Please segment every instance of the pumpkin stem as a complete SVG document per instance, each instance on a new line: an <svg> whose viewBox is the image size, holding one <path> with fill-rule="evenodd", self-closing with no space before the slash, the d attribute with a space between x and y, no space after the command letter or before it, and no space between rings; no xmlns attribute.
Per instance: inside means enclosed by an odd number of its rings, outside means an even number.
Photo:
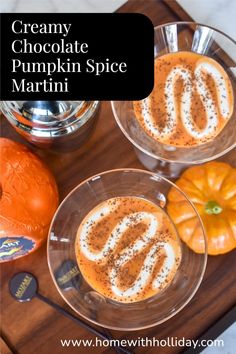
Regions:
<svg viewBox="0 0 236 354"><path fill-rule="evenodd" d="M210 215L216 215L221 213L223 209L216 201L208 201L205 206L205 212Z"/></svg>

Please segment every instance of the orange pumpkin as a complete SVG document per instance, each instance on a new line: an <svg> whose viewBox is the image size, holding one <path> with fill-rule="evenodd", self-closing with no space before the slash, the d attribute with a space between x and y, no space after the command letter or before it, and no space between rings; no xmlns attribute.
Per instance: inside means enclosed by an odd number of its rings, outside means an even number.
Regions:
<svg viewBox="0 0 236 354"><path fill-rule="evenodd" d="M236 169L225 163L216 161L188 168L176 183L187 195L193 203L201 216L205 228L208 244L208 254L213 255L223 254L230 251L236 247ZM198 253L203 253L204 249L204 241L197 222L197 218L183 197L173 189L171 189L168 196L168 211L178 229L181 239L193 250Z"/></svg>
<svg viewBox="0 0 236 354"><path fill-rule="evenodd" d="M1 173L0 180L1 193L0 200L0 261L7 261L24 255L38 248L46 238L51 220L59 202L57 186L54 177L42 161L25 146L5 138L0 138Z"/></svg>

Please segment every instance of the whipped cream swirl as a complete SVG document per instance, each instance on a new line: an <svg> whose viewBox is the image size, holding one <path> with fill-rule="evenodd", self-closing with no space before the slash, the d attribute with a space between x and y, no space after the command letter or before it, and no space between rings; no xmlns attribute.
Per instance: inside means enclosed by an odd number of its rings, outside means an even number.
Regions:
<svg viewBox="0 0 236 354"><path fill-rule="evenodd" d="M140 271L132 285L127 289L120 289L118 279L123 266L150 245L156 237L162 226L162 219L161 214L146 212L137 212L131 213L122 218L114 227L101 250L97 252L92 250L89 244L90 234L97 223L114 211L115 207L107 204L91 212L84 223L81 225L79 242L81 251L88 260L102 264L106 264L108 259L114 251L126 231L130 228L141 223L146 224L146 229L143 234L127 247L120 251L115 257L114 264L109 272L109 276L112 292L119 297L135 296L147 286L150 281L150 277L160 256L164 254L165 257L161 268L152 281L152 289L160 288L169 275L176 262L174 250L171 244L167 242L157 242L152 245L146 256Z"/></svg>
<svg viewBox="0 0 236 354"><path fill-rule="evenodd" d="M176 131L178 114L175 90L177 80L180 79L183 81L183 91L180 100L180 118L185 129L188 134L195 139L205 139L211 137L217 129L219 122L219 112L225 121L230 118L231 114L229 91L227 88L227 78L220 68L208 62L201 59L197 63L193 73L183 65L176 65L169 73L165 83L164 92L166 112L166 123L163 129L160 129L155 122L152 112L152 95L141 101L141 110L145 126L157 140L160 138L165 139L169 138ZM204 107L206 118L206 123L204 129L199 129L193 119L191 111L193 92L197 92ZM206 75L208 75L214 80L217 96L217 102L215 102L209 89L206 82Z"/></svg>

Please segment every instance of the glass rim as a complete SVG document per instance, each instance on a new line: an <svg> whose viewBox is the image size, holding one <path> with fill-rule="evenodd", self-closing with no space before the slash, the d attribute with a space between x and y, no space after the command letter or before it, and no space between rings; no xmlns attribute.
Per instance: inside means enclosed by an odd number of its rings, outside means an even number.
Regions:
<svg viewBox="0 0 236 354"><path fill-rule="evenodd" d="M236 40L235 40L230 36L221 30L216 28L212 26L211 26L201 23L193 21L172 21L170 22L166 22L166 23L155 26L154 25L154 30L170 25L179 24L192 25L205 27L211 29L227 38L231 41L236 45Z"/></svg>
<svg viewBox="0 0 236 354"><path fill-rule="evenodd" d="M181 190L176 184L164 177L156 173L145 170L134 168L119 168L117 169L112 169L98 173L84 180L71 190L67 195L62 201L58 207L54 215L49 228L47 242L47 262L50 274L54 284L58 292L65 302L78 314L86 320L92 323L101 327L106 328L113 330L132 331L145 329L153 327L167 321L181 311L192 299L201 285L206 268L207 265L208 251L207 239L205 229L201 218L196 208L184 191ZM90 181L99 176L107 175L111 173L115 173L118 172L132 172L143 173L150 176L155 177L162 180L179 191L183 195L187 201L192 207L196 215L201 226L202 231L204 239L205 251L203 254L198 254L204 257L202 269L197 282L192 292L185 302L174 311L166 317L151 324L143 326L137 326L132 328L126 327L117 327L113 325L104 325L86 316L79 311L66 297L63 292L58 285L53 271L51 263L49 254L50 242L50 236L53 225L57 217L60 210L73 193L77 190L83 185Z"/></svg>
<svg viewBox="0 0 236 354"><path fill-rule="evenodd" d="M122 125L119 118L114 105L119 100L112 100L111 103L112 111L119 128L128 140L139 150L150 157L166 162L180 164L189 164L193 165L208 162L221 157L228 153L236 147L236 141L231 145L227 148L216 154L212 156L201 159L196 160L191 162L179 159L178 160L174 159L161 157L156 155L142 147L134 140ZM192 21L173 21L169 22L155 26L153 31L172 25L188 25L201 26L212 30L220 34L224 37L231 41L236 46L236 40L235 40L227 34L222 31L210 26L200 23ZM176 146L176 150L182 149L182 150L186 149L186 152L189 148L180 147ZM158 143L164 145L169 145L160 143ZM200 144L203 145L205 144Z"/></svg>

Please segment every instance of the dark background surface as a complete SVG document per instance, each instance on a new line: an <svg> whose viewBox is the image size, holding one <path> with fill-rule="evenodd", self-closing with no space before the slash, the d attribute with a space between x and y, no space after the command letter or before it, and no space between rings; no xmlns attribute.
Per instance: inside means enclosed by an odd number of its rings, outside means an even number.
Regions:
<svg viewBox="0 0 236 354"><path fill-rule="evenodd" d="M1 85L0 96L2 100L124 100L137 100L142 99L149 95L153 87L153 51L154 35L152 23L147 17L141 15L128 13L122 14L113 13L107 14L47 14L2 14L0 23L1 29ZM67 43L76 41L88 44L88 53L74 53L70 54L64 53L13 53L12 42L26 39L31 44L40 43L60 43L61 38ZM67 57L71 62L79 62L81 72L52 73L50 76L43 72L29 72L26 66L26 72L22 72L21 67L16 68L17 73L12 73L12 59L17 59L24 63L30 62L49 63L57 63L57 57L67 64ZM25 33L15 34L12 30L12 23L17 20L22 21L22 24L62 23L71 24L70 30L64 38L62 34L41 34ZM41 86L39 92L12 92L12 78L19 84L23 78L27 82L41 82L45 80L49 82L51 77L55 82L63 82L68 79L68 92L45 92ZM103 72L97 77L94 72L90 73L85 70L90 69L87 63L88 58L98 63L106 63L107 58L110 62L127 63L127 72ZM15 51L24 46L16 42ZM24 26L15 25L17 31ZM67 71L67 65L63 66Z"/></svg>

